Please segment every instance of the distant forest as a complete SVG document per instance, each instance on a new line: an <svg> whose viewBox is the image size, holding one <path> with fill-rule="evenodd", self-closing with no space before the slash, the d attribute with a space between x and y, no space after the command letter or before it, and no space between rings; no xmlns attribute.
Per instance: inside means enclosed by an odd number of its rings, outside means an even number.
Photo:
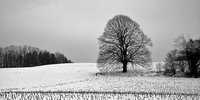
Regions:
<svg viewBox="0 0 200 100"><path fill-rule="evenodd" d="M51 53L48 51L44 50L40 50L39 48L28 46L18 46L10 45L12 46L4 47L0 47L0 68L7 68L24 67L31 67L35 66L51 64L67 63L71 63L73 62L69 59L67 59L65 55L61 53L57 52L55 53Z"/></svg>

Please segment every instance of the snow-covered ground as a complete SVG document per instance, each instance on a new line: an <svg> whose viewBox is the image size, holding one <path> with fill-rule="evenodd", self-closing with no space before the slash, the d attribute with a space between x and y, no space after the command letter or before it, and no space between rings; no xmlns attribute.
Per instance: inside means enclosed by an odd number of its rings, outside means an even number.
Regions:
<svg viewBox="0 0 200 100"><path fill-rule="evenodd" d="M122 73L120 72L116 73L112 73L104 75L99 75L101 74L95 75L99 72L97 68L95 63L72 63L70 64L64 64L48 65L36 67L28 68L14 68L10 69L8 68L0 69L0 91L5 91L9 90L16 91L69 91L110 91L131 92L129 91L136 92L143 92L176 93L181 93L200 94L200 78L175 78L159 76L150 76L151 73L141 70L134 70L127 73Z"/></svg>
<svg viewBox="0 0 200 100"><path fill-rule="evenodd" d="M0 89L6 89L23 88L27 88L41 86L46 86L51 85L60 84L68 82L78 81L86 79L91 77L91 75L99 71L97 69L95 66L97 65L94 63L71 63L69 64L64 64L48 65L35 67L27 68L4 68L0 69Z"/></svg>

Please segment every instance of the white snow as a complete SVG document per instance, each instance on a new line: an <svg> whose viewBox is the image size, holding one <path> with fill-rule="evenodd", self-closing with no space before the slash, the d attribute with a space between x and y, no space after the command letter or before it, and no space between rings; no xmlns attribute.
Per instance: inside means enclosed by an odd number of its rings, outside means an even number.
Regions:
<svg viewBox="0 0 200 100"><path fill-rule="evenodd" d="M31 91L116 91L125 92L129 91L142 92L147 92L182 93L200 93L200 78L177 78L158 76L149 76L152 75L148 73L147 70L143 71L142 69L130 71L127 73L122 73L120 72L116 73L112 73L104 75L96 75L99 71L97 68L95 63L73 63L69 64L62 64L48 65L29 68L6 68L0 69L0 91L14 90Z"/></svg>
<svg viewBox="0 0 200 100"><path fill-rule="evenodd" d="M0 89L17 88L27 88L41 86L45 86L49 85L60 84L68 82L72 82L78 80L83 80L88 78L92 76L90 75L98 72L97 68L95 63L86 64L88 63L74 63L72 64L64 64L48 65L35 67L27 68L4 68L0 69Z"/></svg>

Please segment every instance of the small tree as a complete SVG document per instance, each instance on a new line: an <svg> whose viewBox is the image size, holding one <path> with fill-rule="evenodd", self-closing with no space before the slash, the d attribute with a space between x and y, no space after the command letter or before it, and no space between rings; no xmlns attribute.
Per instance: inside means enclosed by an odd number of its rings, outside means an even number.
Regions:
<svg viewBox="0 0 200 100"><path fill-rule="evenodd" d="M178 50L174 49L176 50L171 50L171 51L167 53L167 57L165 59L165 68L164 66L165 70L164 74L168 74L172 75L176 74L177 65L176 61L178 54Z"/></svg>
<svg viewBox="0 0 200 100"><path fill-rule="evenodd" d="M101 71L108 71L114 69L112 68L117 68L117 65L122 64L123 72L127 72L127 64L129 63L144 66L148 65L151 60L150 52L147 47L148 46L152 46L152 42L151 42L150 38L147 37L140 28L139 24L131 19L130 17L122 15L118 15L116 16L110 20L108 22L104 30L103 35L98 38L100 46L99 47L100 50L98 59L97 60L97 66L100 70Z"/></svg>
<svg viewBox="0 0 200 100"><path fill-rule="evenodd" d="M57 53L56 51L55 56L57 63L72 63L72 61L67 59L64 55L65 54L62 54L58 52Z"/></svg>

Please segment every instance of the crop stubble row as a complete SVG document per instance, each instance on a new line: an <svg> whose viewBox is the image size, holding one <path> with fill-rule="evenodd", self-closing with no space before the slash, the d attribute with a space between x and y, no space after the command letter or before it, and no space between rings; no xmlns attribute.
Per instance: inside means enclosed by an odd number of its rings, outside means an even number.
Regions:
<svg viewBox="0 0 200 100"><path fill-rule="evenodd" d="M198 94L189 94L165 93L156 93L148 92L150 93L140 92L101 92L91 92L81 91L77 92L67 91L54 91L56 92L50 91L45 91L47 92L41 91L11 91L9 92L0 92L0 99L3 100L87 100L85 99L90 100L175 100L198 100L200 99L200 95Z"/></svg>

